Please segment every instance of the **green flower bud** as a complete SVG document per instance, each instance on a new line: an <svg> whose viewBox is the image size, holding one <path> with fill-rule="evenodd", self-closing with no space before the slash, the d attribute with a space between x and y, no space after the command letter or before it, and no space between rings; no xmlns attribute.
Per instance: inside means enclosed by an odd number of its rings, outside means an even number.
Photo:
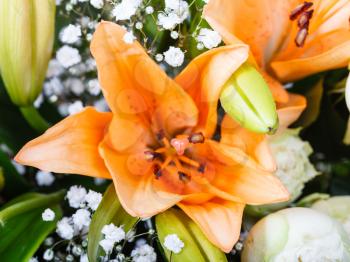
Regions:
<svg viewBox="0 0 350 262"><path fill-rule="evenodd" d="M264 262L295 261L311 262L318 261L350 261L350 240L339 223L328 216L324 214L309 208L292 208L285 209L269 215L258 222L251 230L246 240L242 255L242 262Z"/></svg>
<svg viewBox="0 0 350 262"><path fill-rule="evenodd" d="M156 216L156 226L158 238L160 243L163 248L165 257L170 261L170 256L172 262L194 261L199 262L210 261L221 262L227 261L225 254L212 244L204 235L197 225L181 211L176 209L170 209ZM166 237L174 234L176 234L178 238L182 241L184 245L180 252L176 253L170 251L165 243Z"/></svg>
<svg viewBox="0 0 350 262"><path fill-rule="evenodd" d="M247 63L245 63L235 72L225 85L220 98L221 104L227 114L233 118L244 127L252 131L262 133L267 133L271 134L275 132L278 127L278 119L275 102L267 84L261 74L252 66Z"/></svg>
<svg viewBox="0 0 350 262"><path fill-rule="evenodd" d="M338 196L336 197L332 197L328 199L319 200L312 205L311 208L326 214L333 218L339 222L343 225L344 229L350 238L350 196Z"/></svg>
<svg viewBox="0 0 350 262"><path fill-rule="evenodd" d="M14 104L21 106L27 106L31 105L41 91L49 60L52 52L54 37L55 9L55 0L0 0L0 72L9 95Z"/></svg>

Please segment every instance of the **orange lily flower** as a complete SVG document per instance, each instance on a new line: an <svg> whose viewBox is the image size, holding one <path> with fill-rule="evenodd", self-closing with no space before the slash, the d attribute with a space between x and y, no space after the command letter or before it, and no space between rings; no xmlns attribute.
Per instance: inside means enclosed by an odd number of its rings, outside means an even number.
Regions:
<svg viewBox="0 0 350 262"><path fill-rule="evenodd" d="M249 147L245 148L229 139L221 143L213 139L217 124L217 106L222 87L238 67L248 59L248 47L243 44L233 44L211 50L194 59L173 81L164 72L147 54L139 43L126 44L123 40L125 29L113 23L103 21L96 30L91 46L91 50L96 60L103 93L111 109L110 113L100 113L89 107L80 113L68 117L51 128L41 136L27 143L16 156L17 162L47 171L78 174L112 179L121 203L127 212L134 216L149 217L177 205L198 224L211 242L226 252L230 251L239 237L242 215L245 204L262 204L279 202L288 200L289 194L278 179L272 173L274 163L266 144L263 140L256 141L254 134L245 133L243 138ZM293 108L285 112L293 118Z"/></svg>
<svg viewBox="0 0 350 262"><path fill-rule="evenodd" d="M297 80L306 76L327 70L344 67L348 64L350 57L350 35L349 26L350 0L314 0L307 2L299 0L285 0L281 1L271 0L210 0L204 11L204 17L212 27L222 35L226 44L233 44L239 42L243 42L249 45L252 54L250 60L256 62L269 83L276 101L282 103L288 102L288 94L276 79L282 82Z"/></svg>

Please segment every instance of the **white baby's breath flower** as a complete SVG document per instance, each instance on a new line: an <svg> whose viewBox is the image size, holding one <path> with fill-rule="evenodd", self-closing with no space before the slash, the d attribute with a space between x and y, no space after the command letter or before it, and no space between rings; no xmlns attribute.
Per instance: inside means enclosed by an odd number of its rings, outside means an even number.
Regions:
<svg viewBox="0 0 350 262"><path fill-rule="evenodd" d="M170 234L166 236L164 240L164 246L170 251L176 254L180 253L183 248L184 248L184 244L179 238L176 234Z"/></svg>
<svg viewBox="0 0 350 262"><path fill-rule="evenodd" d="M85 203L85 197L87 193L86 189L84 187L78 186L74 185L76 186L71 186L69 190L66 195L66 197L68 200L70 207L77 208L78 208L84 205Z"/></svg>
<svg viewBox="0 0 350 262"><path fill-rule="evenodd" d="M47 261L51 261L54 257L54 253L52 249L48 249L44 252L43 257L43 259Z"/></svg>
<svg viewBox="0 0 350 262"><path fill-rule="evenodd" d="M79 96L85 91L85 86L83 82L82 82L80 78L75 77L71 77L64 81L64 84L65 88L69 90L76 95Z"/></svg>
<svg viewBox="0 0 350 262"><path fill-rule="evenodd" d="M222 39L218 32L215 31L207 28L202 28L200 31L198 36L197 37L197 41L204 44L203 45L208 49L211 49L218 46L221 43Z"/></svg>
<svg viewBox="0 0 350 262"><path fill-rule="evenodd" d="M104 239L100 241L99 244L102 247L106 254L109 254L113 249L115 242L112 240L108 239Z"/></svg>
<svg viewBox="0 0 350 262"><path fill-rule="evenodd" d="M142 0L122 0L119 4L115 5L115 6L112 11L112 15L115 17L116 21L124 20L128 20L134 15L141 4L142 2Z"/></svg>
<svg viewBox="0 0 350 262"><path fill-rule="evenodd" d="M62 43L71 44L75 43L79 40L82 34L80 25L76 25L70 24L68 26L62 29L59 36Z"/></svg>
<svg viewBox="0 0 350 262"><path fill-rule="evenodd" d="M126 32L123 37L123 41L128 44L132 44L136 38L133 33L134 32Z"/></svg>
<svg viewBox="0 0 350 262"><path fill-rule="evenodd" d="M155 262L157 258L156 254L154 250L151 246L147 244L142 244L144 245L140 245L133 250L132 250L131 254L132 260L134 262Z"/></svg>
<svg viewBox="0 0 350 262"><path fill-rule="evenodd" d="M88 210L84 209L78 209L75 214L72 215L73 222L75 227L79 230L81 230L84 228L82 227L87 227L90 225L91 219L91 214Z"/></svg>
<svg viewBox="0 0 350 262"><path fill-rule="evenodd" d="M35 178L38 185L41 186L48 186L52 185L55 180L55 177L51 174L53 173L42 171L38 171L36 174Z"/></svg>
<svg viewBox="0 0 350 262"><path fill-rule="evenodd" d="M116 226L112 223L108 225L106 225L103 227L101 232L104 234L105 238L106 239L111 240L117 243L126 238L126 234L124 230L121 226L119 227Z"/></svg>
<svg viewBox="0 0 350 262"><path fill-rule="evenodd" d="M49 63L46 75L46 77L51 78L51 77L55 77L61 75L64 71L64 70L63 66L59 63L57 59L51 59Z"/></svg>
<svg viewBox="0 0 350 262"><path fill-rule="evenodd" d="M172 31L170 35L172 37L170 38L177 39L178 39L179 35L177 31Z"/></svg>
<svg viewBox="0 0 350 262"><path fill-rule="evenodd" d="M69 218L67 217L65 217L58 221L57 226L56 232L62 239L66 239L69 240L73 238L74 234L74 230L73 226L72 226Z"/></svg>
<svg viewBox="0 0 350 262"><path fill-rule="evenodd" d="M87 253L83 253L80 257L80 258L79 262L89 262Z"/></svg>
<svg viewBox="0 0 350 262"><path fill-rule="evenodd" d="M98 208L98 207L102 199L102 194L91 190L90 189L88 193L85 197L85 201L87 202L88 207L92 208L90 209L94 211Z"/></svg>
<svg viewBox="0 0 350 262"><path fill-rule="evenodd" d="M104 1L102 0L90 0L90 4L97 9L101 9L103 6L104 5Z"/></svg>
<svg viewBox="0 0 350 262"><path fill-rule="evenodd" d="M109 107L104 98L102 98L94 102L94 107L100 112L107 112L109 111ZM95 184L98 183L97 185L99 185L100 182L103 183L101 180L96 180L95 178Z"/></svg>
<svg viewBox="0 0 350 262"><path fill-rule="evenodd" d="M42 217L43 221L53 221L55 218L55 214L53 210L49 208L47 208L47 210L46 208L42 214Z"/></svg>
<svg viewBox="0 0 350 262"><path fill-rule="evenodd" d="M163 61L164 57L162 54L156 54L155 58L157 62L159 62Z"/></svg>
<svg viewBox="0 0 350 262"><path fill-rule="evenodd" d="M64 89L64 87L62 83L58 77L54 77L48 81L44 83L44 90L43 90L46 96L56 95L60 95L63 93Z"/></svg>
<svg viewBox="0 0 350 262"><path fill-rule="evenodd" d="M38 262L38 261L37 257L34 257L30 258L29 262Z"/></svg>
<svg viewBox="0 0 350 262"><path fill-rule="evenodd" d="M84 105L83 105L82 101L78 100L74 102L73 103L68 105L68 113L69 115L73 115L78 113L82 111L84 109Z"/></svg>
<svg viewBox="0 0 350 262"><path fill-rule="evenodd" d="M167 63L171 66L176 67L178 67L182 65L184 61L184 55L183 51L179 48L171 46L170 46L168 50L165 52L164 53L164 58Z"/></svg>
<svg viewBox="0 0 350 262"><path fill-rule="evenodd" d="M158 24L167 30L171 30L174 29L177 25L181 23L181 21L178 15L172 12L170 13L159 13L158 16Z"/></svg>
<svg viewBox="0 0 350 262"><path fill-rule="evenodd" d="M81 62L81 57L79 53L78 49L70 47L71 46L64 45L57 51L56 55L56 59L60 62L63 67L67 68Z"/></svg>
<svg viewBox="0 0 350 262"><path fill-rule="evenodd" d="M147 6L145 9L146 14L152 14L154 12L154 8L151 6Z"/></svg>
<svg viewBox="0 0 350 262"><path fill-rule="evenodd" d="M88 88L88 92L92 95L94 96L98 96L101 92L101 87L99 83L98 79L93 79L89 80L87 84Z"/></svg>

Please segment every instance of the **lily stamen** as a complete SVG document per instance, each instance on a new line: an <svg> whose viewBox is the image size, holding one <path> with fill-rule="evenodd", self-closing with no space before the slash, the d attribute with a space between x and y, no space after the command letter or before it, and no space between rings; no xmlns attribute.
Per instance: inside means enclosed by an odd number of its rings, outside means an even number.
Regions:
<svg viewBox="0 0 350 262"><path fill-rule="evenodd" d="M180 155L179 160L185 163L194 167L199 168L200 166L200 164L194 160L191 159L185 156L181 156Z"/></svg>
<svg viewBox="0 0 350 262"><path fill-rule="evenodd" d="M289 18L291 19L289 20L294 20L299 17L300 14L308 10L313 4L312 2L305 2L299 5L291 12Z"/></svg>
<svg viewBox="0 0 350 262"><path fill-rule="evenodd" d="M204 135L200 132L192 134L191 134L188 139L190 143L196 144L197 143L202 143L206 140L205 139Z"/></svg>

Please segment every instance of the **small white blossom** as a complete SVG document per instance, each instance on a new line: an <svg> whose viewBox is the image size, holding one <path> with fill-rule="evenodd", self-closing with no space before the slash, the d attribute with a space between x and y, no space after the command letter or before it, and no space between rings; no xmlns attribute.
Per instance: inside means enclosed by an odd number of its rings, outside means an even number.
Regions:
<svg viewBox="0 0 350 262"><path fill-rule="evenodd" d="M91 214L88 210L84 209L78 209L75 214L72 215L74 225L78 230L82 230L84 228L82 227L87 227L90 225L91 219Z"/></svg>
<svg viewBox="0 0 350 262"><path fill-rule="evenodd" d="M123 20L127 20L131 18L131 16L135 15L136 12L142 2L142 0L122 0L121 3L120 3L116 5L115 6L112 11L112 15L115 17L116 21Z"/></svg>
<svg viewBox="0 0 350 262"><path fill-rule="evenodd" d="M152 14L154 12L154 8L151 6L147 6L145 9L146 14Z"/></svg>
<svg viewBox="0 0 350 262"><path fill-rule="evenodd" d="M52 185L55 180L55 177L51 174L53 173L42 171L38 171L36 174L35 178L38 185L41 186L48 186Z"/></svg>
<svg viewBox="0 0 350 262"><path fill-rule="evenodd" d="M44 83L44 92L46 96L56 95L60 95L63 93L64 89L64 87L62 83L59 78L55 77L54 77L48 81Z"/></svg>
<svg viewBox="0 0 350 262"><path fill-rule="evenodd" d="M46 75L46 77L51 78L51 77L55 77L61 75L64 71L64 70L63 66L59 63L57 59L51 59L49 63Z"/></svg>
<svg viewBox="0 0 350 262"><path fill-rule="evenodd" d="M177 31L172 31L170 35L172 37L170 38L177 39L178 39L179 35Z"/></svg>
<svg viewBox="0 0 350 262"><path fill-rule="evenodd" d="M203 45L208 49L211 49L218 46L221 43L222 39L218 32L215 31L207 28L202 28L200 31L198 36L197 37L197 41L204 44Z"/></svg>
<svg viewBox="0 0 350 262"><path fill-rule="evenodd" d="M106 254L109 254L113 249L115 242L112 240L108 239L104 239L100 241L99 244L102 247Z"/></svg>
<svg viewBox="0 0 350 262"><path fill-rule="evenodd" d="M85 253L84 253L80 256L80 260L78 261L83 262L89 262L88 257L89 256Z"/></svg>
<svg viewBox="0 0 350 262"><path fill-rule="evenodd" d="M59 36L62 43L72 44L77 42L80 38L82 34L80 25L76 25L70 24L68 26L62 29Z"/></svg>
<svg viewBox="0 0 350 262"><path fill-rule="evenodd" d="M117 227L112 223L108 225L106 225L103 227L101 232L104 234L105 238L106 239L111 240L117 243L124 239L125 239L126 235L125 232L122 227Z"/></svg>
<svg viewBox="0 0 350 262"><path fill-rule="evenodd" d="M102 112L107 112L109 111L109 107L104 98L102 98L94 102L94 107L95 107L97 111ZM100 181L95 179L95 184L98 183L100 183Z"/></svg>
<svg viewBox="0 0 350 262"><path fill-rule="evenodd" d="M82 207L80 206L84 205L85 199L87 192L85 188L80 186L71 186L69 190L66 195L66 197L68 200L70 207L77 208Z"/></svg>
<svg viewBox="0 0 350 262"><path fill-rule="evenodd" d="M38 262L38 261L37 257L34 257L30 258L29 262Z"/></svg>
<svg viewBox="0 0 350 262"><path fill-rule="evenodd" d="M163 27L163 28L167 30L171 30L175 28L177 25L181 23L181 21L178 16L177 14L173 13L159 13L158 16L158 24Z"/></svg>
<svg viewBox="0 0 350 262"><path fill-rule="evenodd" d="M170 47L165 53L164 51L164 58L167 63L171 66L176 67L178 67L182 65L184 61L184 55L183 51L179 48L178 48L171 46Z"/></svg>
<svg viewBox="0 0 350 262"><path fill-rule="evenodd" d="M91 209L91 210L95 211L98 207L102 199L102 194L91 190L90 189L88 193L85 197L85 202L86 200L87 204Z"/></svg>
<svg viewBox="0 0 350 262"><path fill-rule="evenodd" d="M80 112L84 109L83 103L80 101L78 100L73 103L68 105L68 114L71 115L76 114Z"/></svg>
<svg viewBox="0 0 350 262"><path fill-rule="evenodd" d="M79 53L78 49L70 47L71 46L64 45L57 51L56 55L56 59L60 62L63 67L67 68L81 62L81 57Z"/></svg>
<svg viewBox="0 0 350 262"><path fill-rule="evenodd" d="M44 101L44 98L42 94L40 94L36 99L33 104L35 108L40 108L40 107Z"/></svg>
<svg viewBox="0 0 350 262"><path fill-rule="evenodd" d="M131 253L132 261L135 262L155 262L157 258L156 254L154 250L151 246L147 244L143 244L134 249Z"/></svg>
<svg viewBox="0 0 350 262"><path fill-rule="evenodd" d="M13 160L11 160L11 162L17 171L20 175L24 175L26 170L25 171L25 167L22 165L18 163Z"/></svg>
<svg viewBox="0 0 350 262"><path fill-rule="evenodd" d="M55 218L55 214L53 210L49 208L47 208L47 210L46 208L42 214L42 217L43 221L53 221Z"/></svg>
<svg viewBox="0 0 350 262"><path fill-rule="evenodd" d="M92 79L90 80L89 80L87 84L88 88L88 92L92 95L94 96L98 96L99 95L101 91L101 87L99 83L98 79Z"/></svg>
<svg viewBox="0 0 350 262"><path fill-rule="evenodd" d="M75 77L70 77L72 78L68 78L65 82L64 80L64 85L66 89L68 89L73 93L78 96L80 96L85 91L85 87L83 82L79 78Z"/></svg>
<svg viewBox="0 0 350 262"><path fill-rule="evenodd" d="M104 5L104 1L102 0L90 0L90 4L97 9L101 9L103 6Z"/></svg>
<svg viewBox="0 0 350 262"><path fill-rule="evenodd" d="M126 32L123 37L123 41L128 44L132 44L133 42L136 38L133 33L134 32Z"/></svg>
<svg viewBox="0 0 350 262"><path fill-rule="evenodd" d="M69 240L73 238L74 234L74 229L70 222L70 219L66 217L65 217L58 221L57 226L56 232L62 239L66 239Z"/></svg>
<svg viewBox="0 0 350 262"><path fill-rule="evenodd" d="M52 249L48 249L44 252L43 257L43 259L47 261L49 261L53 259L54 255L54 253Z"/></svg>
<svg viewBox="0 0 350 262"><path fill-rule="evenodd" d="M139 30L140 30L144 27L143 26L142 22L138 22L135 24L135 28Z"/></svg>
<svg viewBox="0 0 350 262"><path fill-rule="evenodd" d="M198 43L197 46L198 51L199 50L203 50L204 48L204 44L202 43Z"/></svg>
<svg viewBox="0 0 350 262"><path fill-rule="evenodd" d="M157 62L159 62L163 61L164 57L162 54L156 54L155 58Z"/></svg>
<svg viewBox="0 0 350 262"><path fill-rule="evenodd" d="M180 253L184 246L184 244L179 238L176 234L169 234L171 235L167 235L164 240L164 245L167 249L176 254Z"/></svg>
<svg viewBox="0 0 350 262"><path fill-rule="evenodd" d="M164 29L169 30L173 29L176 25L180 24L188 17L189 13L188 3L186 1L180 0L166 0L165 2L166 8L165 12L160 13L158 16L158 24L161 25Z"/></svg>

